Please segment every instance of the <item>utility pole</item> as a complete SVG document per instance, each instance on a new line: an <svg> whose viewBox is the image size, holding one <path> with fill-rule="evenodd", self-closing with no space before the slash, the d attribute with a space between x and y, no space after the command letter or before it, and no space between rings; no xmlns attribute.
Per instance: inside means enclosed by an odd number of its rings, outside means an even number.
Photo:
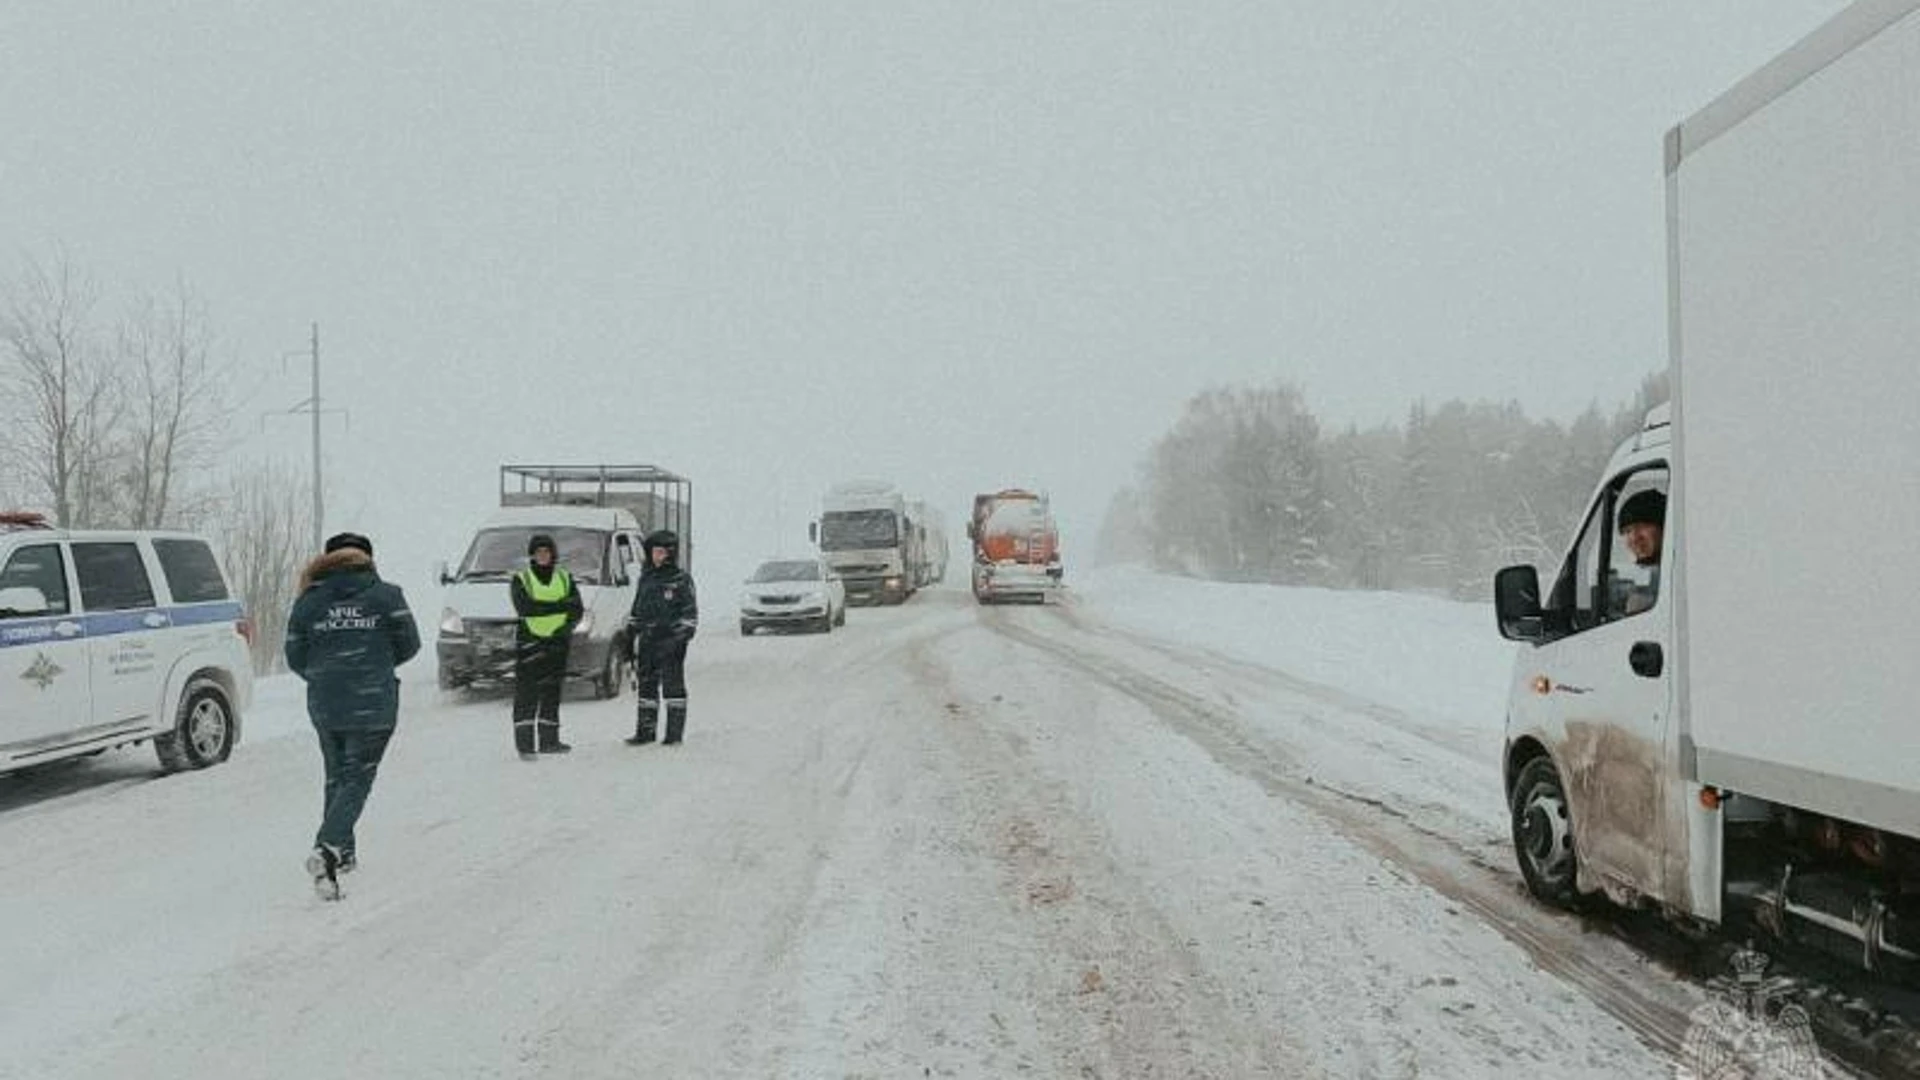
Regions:
<svg viewBox="0 0 1920 1080"><path fill-rule="evenodd" d="M311 396L310 400L312 423L312 485L314 541L312 550L316 553L320 552L324 541L324 511L321 457L321 429L322 401L320 387L320 351L317 321L311 324Z"/></svg>
<svg viewBox="0 0 1920 1080"><path fill-rule="evenodd" d="M304 413L311 415L313 550L317 554L321 549L325 538L322 454L322 415L332 413L342 413L346 410L325 409L322 402L320 378L320 346L318 326L316 321L310 325L310 342L307 350L282 353L283 368L286 360L304 353L310 361L310 397L277 415L295 415Z"/></svg>

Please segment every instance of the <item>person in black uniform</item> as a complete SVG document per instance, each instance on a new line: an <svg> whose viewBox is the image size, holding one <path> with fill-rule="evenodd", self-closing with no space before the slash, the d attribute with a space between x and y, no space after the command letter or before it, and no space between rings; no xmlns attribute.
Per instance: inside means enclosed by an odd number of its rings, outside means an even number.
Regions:
<svg viewBox="0 0 1920 1080"><path fill-rule="evenodd" d="M513 576L510 586L513 606L517 616L513 721L516 748L523 760L533 760L540 753L568 753L572 748L560 740L559 706L566 675L571 633L583 616L583 603L570 573L557 564L557 549L552 537L538 533L528 541L529 566Z"/></svg>
<svg viewBox="0 0 1920 1080"><path fill-rule="evenodd" d="M288 618L284 650L289 669L306 682L308 712L320 743L324 769L324 812L306 867L322 897L340 899L339 875L356 868L355 829L398 721L399 685L396 669L417 654L422 642L401 588L378 578L370 539L358 533L340 533L326 540L323 551L303 571L300 594Z"/></svg>
<svg viewBox="0 0 1920 1080"><path fill-rule="evenodd" d="M636 733L625 742L637 746L654 742L661 711L666 715L664 745L681 743L688 709L684 667L688 646L698 628L698 610L693 578L678 565L679 541L675 532L659 529L644 539L649 559L635 595L629 622L638 692Z"/></svg>

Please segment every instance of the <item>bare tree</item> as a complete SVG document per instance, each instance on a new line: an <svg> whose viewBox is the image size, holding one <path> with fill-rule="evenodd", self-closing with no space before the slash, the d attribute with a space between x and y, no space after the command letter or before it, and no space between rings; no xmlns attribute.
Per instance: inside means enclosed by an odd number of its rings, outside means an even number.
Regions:
<svg viewBox="0 0 1920 1080"><path fill-rule="evenodd" d="M185 481L212 462L223 429L231 418L222 373L210 360L211 332L205 306L181 283L163 306L149 299L122 324L118 338L128 397L121 467L127 511L133 526L153 528L175 523L188 497Z"/></svg>
<svg viewBox="0 0 1920 1080"><path fill-rule="evenodd" d="M252 658L257 674L275 671L281 663L287 616L297 592L300 571L311 554L311 498L308 483L299 470L283 465L264 465L239 473L229 485L219 529L225 565L256 628Z"/></svg>
<svg viewBox="0 0 1920 1080"><path fill-rule="evenodd" d="M116 404L111 369L100 361L88 324L97 295L94 285L63 258L50 271L30 262L0 313L0 375L13 413L5 430L6 449L25 478L45 493L57 523L71 527L98 523L106 496L105 464Z"/></svg>

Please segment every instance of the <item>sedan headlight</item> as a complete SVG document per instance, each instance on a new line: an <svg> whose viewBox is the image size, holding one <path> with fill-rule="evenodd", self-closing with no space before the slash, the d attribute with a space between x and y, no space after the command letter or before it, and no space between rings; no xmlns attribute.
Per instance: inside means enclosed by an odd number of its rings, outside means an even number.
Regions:
<svg viewBox="0 0 1920 1080"><path fill-rule="evenodd" d="M458 612L450 608L445 608L438 629L443 636L456 637L465 636L464 620Z"/></svg>

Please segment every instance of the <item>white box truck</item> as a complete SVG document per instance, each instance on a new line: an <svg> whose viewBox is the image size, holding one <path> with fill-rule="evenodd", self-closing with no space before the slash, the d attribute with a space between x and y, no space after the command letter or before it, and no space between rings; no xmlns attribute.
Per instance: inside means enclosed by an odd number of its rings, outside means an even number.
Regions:
<svg viewBox="0 0 1920 1080"><path fill-rule="evenodd" d="M1544 595L1532 567L1507 568L1494 584L1501 633L1524 642L1511 688L1504 771L1520 868L1536 896L1561 903L1591 891L1715 925L1741 915L1780 935L1836 946L1874 970L1904 966L1920 956L1920 701L1911 670L1920 665L1920 191L1920 0L1868 0L1852 7L1672 131L1666 140L1672 397L1613 458L1564 561Z"/></svg>

